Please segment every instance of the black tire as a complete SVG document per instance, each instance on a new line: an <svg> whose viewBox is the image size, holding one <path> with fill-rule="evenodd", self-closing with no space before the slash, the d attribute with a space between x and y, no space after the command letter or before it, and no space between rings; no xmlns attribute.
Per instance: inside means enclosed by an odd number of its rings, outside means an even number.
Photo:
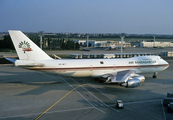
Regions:
<svg viewBox="0 0 173 120"><path fill-rule="evenodd" d="M153 75L153 78L157 78L157 76L155 75Z"/></svg>

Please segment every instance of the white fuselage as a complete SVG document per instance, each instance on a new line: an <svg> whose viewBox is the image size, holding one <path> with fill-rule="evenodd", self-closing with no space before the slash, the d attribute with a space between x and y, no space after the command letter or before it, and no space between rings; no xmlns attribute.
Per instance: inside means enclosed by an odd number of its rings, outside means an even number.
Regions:
<svg viewBox="0 0 173 120"><path fill-rule="evenodd" d="M161 71L167 68L169 65L167 62L160 57L158 56L141 56L139 57L125 58L119 59L121 58L115 59L80 59L54 60L39 60L35 61L29 60L19 60L15 62L15 65L18 66L24 66L30 69L35 70L39 70L49 72L53 72L62 75L66 76L79 77L100 77L106 74L117 73L115 72L126 70L133 70L137 73L153 73Z"/></svg>

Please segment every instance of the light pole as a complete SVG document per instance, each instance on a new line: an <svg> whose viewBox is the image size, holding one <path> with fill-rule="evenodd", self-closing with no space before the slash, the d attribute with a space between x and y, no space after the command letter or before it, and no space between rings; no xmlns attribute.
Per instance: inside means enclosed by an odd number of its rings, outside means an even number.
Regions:
<svg viewBox="0 0 173 120"><path fill-rule="evenodd" d="M42 50L42 45L43 43L42 38L44 35L44 31L39 31L40 41L40 47Z"/></svg>
<svg viewBox="0 0 173 120"><path fill-rule="evenodd" d="M88 47L88 42L89 34L87 34L87 49Z"/></svg>
<svg viewBox="0 0 173 120"><path fill-rule="evenodd" d="M51 51L52 44L52 40L50 40L50 49Z"/></svg>
<svg viewBox="0 0 173 120"><path fill-rule="evenodd" d="M153 47L155 48L155 34L154 37L154 43Z"/></svg>
<svg viewBox="0 0 173 120"><path fill-rule="evenodd" d="M124 38L125 37L125 33L121 33L120 38L121 36L121 59L122 57L122 51Z"/></svg>

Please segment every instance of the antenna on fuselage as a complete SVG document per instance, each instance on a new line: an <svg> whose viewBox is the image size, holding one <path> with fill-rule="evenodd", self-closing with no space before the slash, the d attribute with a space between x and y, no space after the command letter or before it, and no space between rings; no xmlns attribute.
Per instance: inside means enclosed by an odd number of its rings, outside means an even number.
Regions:
<svg viewBox="0 0 173 120"><path fill-rule="evenodd" d="M125 33L121 33L120 38L121 36L121 57L122 59L122 55L123 43L125 35Z"/></svg>

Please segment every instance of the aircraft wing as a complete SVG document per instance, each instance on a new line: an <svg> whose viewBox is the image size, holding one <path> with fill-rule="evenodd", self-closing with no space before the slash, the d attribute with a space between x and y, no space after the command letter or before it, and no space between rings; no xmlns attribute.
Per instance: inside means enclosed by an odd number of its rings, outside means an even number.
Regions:
<svg viewBox="0 0 173 120"><path fill-rule="evenodd" d="M111 79L111 82L126 82L128 77L132 76L136 73L135 72L134 70L124 70L126 71L122 71L110 74L106 74L102 77L104 78L108 78Z"/></svg>
<svg viewBox="0 0 173 120"><path fill-rule="evenodd" d="M106 74L102 77L108 79L104 82L111 83L120 83L120 85L127 87L135 87L139 86L141 82L144 82L145 78L143 75L135 74L135 71L133 70L123 70L125 71L121 71L114 73L110 74Z"/></svg>

